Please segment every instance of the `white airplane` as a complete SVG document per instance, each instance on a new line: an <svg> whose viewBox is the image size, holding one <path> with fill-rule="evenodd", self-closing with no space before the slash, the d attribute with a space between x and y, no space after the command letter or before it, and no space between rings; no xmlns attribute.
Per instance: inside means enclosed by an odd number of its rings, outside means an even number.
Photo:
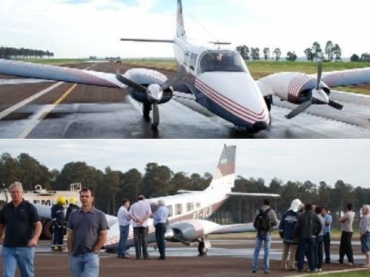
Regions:
<svg viewBox="0 0 370 277"><path fill-rule="evenodd" d="M285 116L290 120L313 104L328 105L337 109L342 109L342 105L329 99L330 87L370 83L370 68L356 69L325 73L321 79L322 66L319 62L317 77L297 72L286 72L269 75L257 81L253 79L245 63L238 52L225 49L220 49L220 45L202 46L195 45L186 37L181 0L177 0L177 30L174 40L120 39L126 41L166 42L173 43L175 56L178 66L178 72L174 77L169 79L158 71L140 68L130 69L123 74L107 73L46 65L42 65L16 61L0 60L0 74L11 75L30 78L61 81L81 84L120 88L127 88L132 98L142 103L143 115L146 120L151 120L152 128L157 128L159 121L158 105L166 103L176 96L191 98L210 111L241 129L251 132L256 132L266 129L271 123L270 112L273 94L282 99L298 105L298 107Z"/></svg>
<svg viewBox="0 0 370 277"><path fill-rule="evenodd" d="M255 230L252 223L241 224L221 225L207 220L212 214L216 212L229 197L235 195L239 196L270 197L279 197L279 194L253 193L240 193L230 191L234 187L235 175L235 164L236 146L225 146L223 150L211 182L209 186L203 191L179 191L179 194L149 199L153 213L157 208L157 203L160 199L164 200L170 212L168 229L165 236L167 241L180 242L186 245L190 245L194 242L198 242L198 250L201 255L205 254L211 246L208 235L213 234L237 233L251 231ZM118 222L115 216L106 215L107 217L109 228L107 241L103 247L109 251L117 250L120 234ZM155 230L153 224L153 220L149 217L148 240L149 243L156 243ZM46 218L50 218L50 207L48 207L37 204L40 217ZM134 246L133 235L133 229L131 224L127 243L127 247Z"/></svg>

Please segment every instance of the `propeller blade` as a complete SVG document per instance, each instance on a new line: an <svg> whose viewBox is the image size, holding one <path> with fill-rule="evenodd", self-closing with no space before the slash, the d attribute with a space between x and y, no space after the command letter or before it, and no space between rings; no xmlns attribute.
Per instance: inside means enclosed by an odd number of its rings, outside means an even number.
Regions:
<svg viewBox="0 0 370 277"><path fill-rule="evenodd" d="M329 99L328 105L336 109L341 110L342 110L343 107L344 106L334 101L330 100Z"/></svg>
<svg viewBox="0 0 370 277"><path fill-rule="evenodd" d="M147 92L147 88L127 78L120 74L116 74L116 78L122 83L134 89L143 93L145 93Z"/></svg>
<svg viewBox="0 0 370 277"><path fill-rule="evenodd" d="M295 109L290 112L290 113L285 116L288 119L290 119L296 116L305 110L312 105L312 99L309 100L305 102L304 102Z"/></svg>
<svg viewBox="0 0 370 277"><path fill-rule="evenodd" d="M318 90L320 89L320 85L322 73L322 60L320 59L318 60L317 77L317 84L316 89Z"/></svg>
<svg viewBox="0 0 370 277"><path fill-rule="evenodd" d="M187 69L186 71L185 67L181 66L178 72L172 78L168 79L167 80L161 87L164 90L170 87L180 80L187 74Z"/></svg>

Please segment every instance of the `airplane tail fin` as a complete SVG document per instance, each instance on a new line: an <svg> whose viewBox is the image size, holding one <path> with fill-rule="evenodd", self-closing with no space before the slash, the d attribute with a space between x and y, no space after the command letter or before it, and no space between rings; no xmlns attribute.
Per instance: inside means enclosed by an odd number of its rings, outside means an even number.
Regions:
<svg viewBox="0 0 370 277"><path fill-rule="evenodd" d="M207 187L205 191L223 191L227 192L232 190L230 189L234 187L235 177L235 166L236 150L236 146L227 146L225 145L223 150L215 172L212 179L211 184Z"/></svg>
<svg viewBox="0 0 370 277"><path fill-rule="evenodd" d="M182 1L180 0L178 0L177 15L177 28L176 33L177 37L184 37L185 35L184 21L183 16Z"/></svg>

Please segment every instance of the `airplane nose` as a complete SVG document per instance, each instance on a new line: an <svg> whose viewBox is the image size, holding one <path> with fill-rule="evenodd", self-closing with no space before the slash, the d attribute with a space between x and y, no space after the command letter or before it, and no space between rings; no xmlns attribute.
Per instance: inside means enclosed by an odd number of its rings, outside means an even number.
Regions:
<svg viewBox="0 0 370 277"><path fill-rule="evenodd" d="M267 122L263 121L258 121L254 123L253 126L253 130L257 132L260 131L265 130L268 126Z"/></svg>

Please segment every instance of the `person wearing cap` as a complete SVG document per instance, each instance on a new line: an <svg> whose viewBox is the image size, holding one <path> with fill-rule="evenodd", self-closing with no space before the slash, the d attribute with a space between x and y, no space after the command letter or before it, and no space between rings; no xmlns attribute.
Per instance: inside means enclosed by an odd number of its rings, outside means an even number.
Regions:
<svg viewBox="0 0 370 277"><path fill-rule="evenodd" d="M160 255L159 260L164 260L166 259L165 250L165 234L167 227L166 223L167 223L168 218L169 214L169 211L165 204L164 200L159 200L157 204L158 204L158 209L154 215L153 222L153 223L155 227L155 232L157 244Z"/></svg>
<svg viewBox="0 0 370 277"><path fill-rule="evenodd" d="M298 240L298 256L297 265L298 271L302 272L304 264L304 258L307 249L307 256L309 267L309 271L314 272L316 268L314 257L314 250L316 237L321 233L322 227L321 223L318 217L312 210L312 205L309 203L305 203L305 211L299 217L296 225L294 237Z"/></svg>
<svg viewBox="0 0 370 277"><path fill-rule="evenodd" d="M66 200L64 196L59 196L57 199L56 204L54 204L51 208L51 216L53 224L53 231L51 247L53 251L63 251L64 249L63 244L64 234L65 224L65 220L64 205L66 205Z"/></svg>
<svg viewBox="0 0 370 277"><path fill-rule="evenodd" d="M287 212L284 213L280 221L279 226L279 232L280 236L283 240L284 246L281 262L281 268L287 270L295 270L295 254L297 250L297 242L294 237L294 232L297 221L300 214L299 211L301 209L302 203L299 199L294 199L292 202L290 207ZM287 259L290 251L289 260Z"/></svg>

